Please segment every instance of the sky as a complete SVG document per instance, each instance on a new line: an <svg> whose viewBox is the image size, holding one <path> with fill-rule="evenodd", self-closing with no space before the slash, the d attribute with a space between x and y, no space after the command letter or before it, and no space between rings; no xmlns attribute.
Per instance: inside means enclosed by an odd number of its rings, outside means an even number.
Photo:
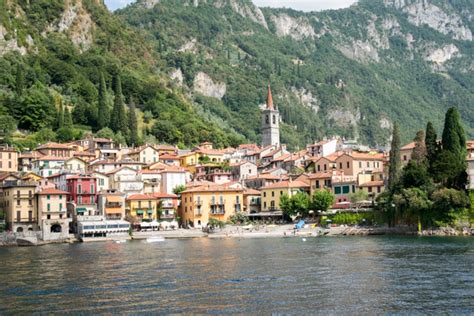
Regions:
<svg viewBox="0 0 474 316"><path fill-rule="evenodd" d="M292 8L297 10L310 11L318 11L328 9L337 9L347 7L358 1L356 0L252 0L257 6L262 7L268 6L273 7L283 7ZM108 7L112 11L125 6L129 3L136 1L134 0L105 0L105 2Z"/></svg>

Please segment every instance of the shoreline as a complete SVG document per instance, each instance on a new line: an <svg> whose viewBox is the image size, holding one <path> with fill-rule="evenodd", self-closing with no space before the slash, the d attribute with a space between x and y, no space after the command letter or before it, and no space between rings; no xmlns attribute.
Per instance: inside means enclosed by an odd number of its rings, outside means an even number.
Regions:
<svg viewBox="0 0 474 316"><path fill-rule="evenodd" d="M199 229L181 229L170 231L136 232L131 236L127 235L98 238L89 238L82 241L76 238L70 238L62 240L43 241L39 240L34 243L23 243L20 238L13 243L1 243L0 248L5 247L13 247L40 246L54 244L68 244L84 242L84 243L114 241L143 240L154 237L162 237L165 239L183 239L206 238L215 239L238 238L246 239L271 238L304 238L327 237L350 236L379 236L383 235L392 236L448 237L467 237L474 236L474 228L465 228L462 230L458 230L448 227L431 230L432 229L424 230L420 234L411 228L405 227L397 227L393 228L385 227L362 227L350 226L346 227L342 226L327 228L316 227L312 228L304 228L294 231L294 225L277 225L259 226L251 230L238 226L229 225L220 231L213 233L206 233Z"/></svg>

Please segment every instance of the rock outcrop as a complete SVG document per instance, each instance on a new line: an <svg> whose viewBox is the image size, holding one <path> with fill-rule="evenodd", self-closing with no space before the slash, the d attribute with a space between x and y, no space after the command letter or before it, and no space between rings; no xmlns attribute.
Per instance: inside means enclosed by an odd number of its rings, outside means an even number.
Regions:
<svg viewBox="0 0 474 316"><path fill-rule="evenodd" d="M194 80L194 86L193 88L195 92L202 94L202 95L219 99L222 99L226 92L226 84L224 83L214 82L210 76L203 72L199 72L196 76Z"/></svg>
<svg viewBox="0 0 474 316"><path fill-rule="evenodd" d="M316 34L313 28L310 24L307 18L303 17L295 18L283 13L276 15L272 15L271 19L275 26L277 36L282 37L289 36L296 40L302 40L306 38L315 38Z"/></svg>

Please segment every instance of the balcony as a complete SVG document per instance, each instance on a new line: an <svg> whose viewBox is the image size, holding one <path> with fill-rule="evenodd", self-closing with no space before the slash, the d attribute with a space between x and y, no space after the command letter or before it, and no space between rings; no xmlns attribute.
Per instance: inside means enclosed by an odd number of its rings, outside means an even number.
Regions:
<svg viewBox="0 0 474 316"><path fill-rule="evenodd" d="M160 219L173 219L175 218L175 214L162 214L161 216L160 214Z"/></svg>
<svg viewBox="0 0 474 316"><path fill-rule="evenodd" d="M211 209L210 214L213 215L224 215L225 213L225 209Z"/></svg>
<svg viewBox="0 0 474 316"><path fill-rule="evenodd" d="M213 206L220 206L225 205L226 201L225 200L221 200L219 201L211 201L210 204L211 208Z"/></svg>
<svg viewBox="0 0 474 316"><path fill-rule="evenodd" d="M171 202L162 202L161 205L163 208L174 208L174 204Z"/></svg>

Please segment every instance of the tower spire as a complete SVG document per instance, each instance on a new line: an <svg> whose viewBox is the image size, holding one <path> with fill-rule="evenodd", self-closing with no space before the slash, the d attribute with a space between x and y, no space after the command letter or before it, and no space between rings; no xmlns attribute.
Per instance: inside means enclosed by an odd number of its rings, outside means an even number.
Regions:
<svg viewBox="0 0 474 316"><path fill-rule="evenodd" d="M275 108L273 106L273 100L272 95L271 88L270 84L268 84L268 88L267 97L266 103L267 109L271 109Z"/></svg>

